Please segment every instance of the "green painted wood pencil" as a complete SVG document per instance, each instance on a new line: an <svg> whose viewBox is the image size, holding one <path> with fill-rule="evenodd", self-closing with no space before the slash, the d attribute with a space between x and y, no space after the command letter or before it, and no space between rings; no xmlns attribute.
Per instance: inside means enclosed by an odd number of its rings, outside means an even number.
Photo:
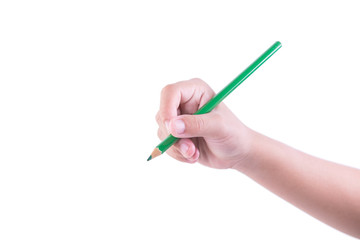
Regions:
<svg viewBox="0 0 360 240"><path fill-rule="evenodd" d="M204 114L210 112L235 89L245 80L256 70L268 59L278 50L282 47L281 43L277 41L249 66L224 88L197 111L194 115ZM165 139L158 145L156 147L147 160L150 160L162 154L175 143L178 139L170 134L166 139Z"/></svg>

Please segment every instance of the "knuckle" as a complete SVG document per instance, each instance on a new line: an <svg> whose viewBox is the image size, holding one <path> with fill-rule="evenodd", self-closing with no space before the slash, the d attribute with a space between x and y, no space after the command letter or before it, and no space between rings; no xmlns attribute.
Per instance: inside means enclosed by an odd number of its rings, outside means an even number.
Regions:
<svg viewBox="0 0 360 240"><path fill-rule="evenodd" d="M174 90L174 84L170 84L166 85L166 86L162 88L161 92L161 96L164 96L170 93Z"/></svg>
<svg viewBox="0 0 360 240"><path fill-rule="evenodd" d="M197 131L198 131L202 132L205 128L207 126L205 126L206 124L203 118L204 117L197 117L197 118L196 122L195 120L196 126Z"/></svg>
<svg viewBox="0 0 360 240"><path fill-rule="evenodd" d="M189 80L192 81L196 83L204 83L204 81L202 79L198 78L193 78Z"/></svg>
<svg viewBox="0 0 360 240"><path fill-rule="evenodd" d="M194 86L194 87L199 86L200 86L200 89L203 89L212 94L214 94L214 92L211 88L206 82L199 78L194 78L189 80Z"/></svg>
<svg viewBox="0 0 360 240"><path fill-rule="evenodd" d="M209 88L209 85L203 80L199 78L194 78L190 80L195 84L195 85L200 86L207 88Z"/></svg>

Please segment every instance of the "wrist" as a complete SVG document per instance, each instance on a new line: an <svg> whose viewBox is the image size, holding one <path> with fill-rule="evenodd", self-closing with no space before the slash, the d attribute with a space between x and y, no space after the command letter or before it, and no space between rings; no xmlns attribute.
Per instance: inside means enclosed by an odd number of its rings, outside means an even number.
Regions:
<svg viewBox="0 0 360 240"><path fill-rule="evenodd" d="M256 132L249 128L247 128L246 135L245 139L243 141L245 142L244 146L245 146L243 150L242 149L242 153L237 162L232 168L232 169L236 170L245 174L253 168L256 164L256 160L259 156L259 146L261 146L261 142L264 137L264 136L259 133Z"/></svg>

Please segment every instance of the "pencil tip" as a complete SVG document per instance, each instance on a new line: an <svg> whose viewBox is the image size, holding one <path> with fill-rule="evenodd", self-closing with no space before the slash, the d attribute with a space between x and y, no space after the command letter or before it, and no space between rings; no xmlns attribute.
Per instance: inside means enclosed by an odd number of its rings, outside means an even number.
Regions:
<svg viewBox="0 0 360 240"><path fill-rule="evenodd" d="M153 152L151 154L147 160L148 161L153 159L156 158L156 157L161 155L163 153L157 148L155 148Z"/></svg>

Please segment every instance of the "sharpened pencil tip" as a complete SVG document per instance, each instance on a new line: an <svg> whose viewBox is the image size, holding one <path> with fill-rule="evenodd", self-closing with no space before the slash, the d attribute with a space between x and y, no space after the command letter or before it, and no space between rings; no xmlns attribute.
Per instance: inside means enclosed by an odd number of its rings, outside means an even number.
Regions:
<svg viewBox="0 0 360 240"><path fill-rule="evenodd" d="M163 153L157 148L155 148L153 152L151 154L147 160L148 161L153 159L156 158L156 157L161 155Z"/></svg>

